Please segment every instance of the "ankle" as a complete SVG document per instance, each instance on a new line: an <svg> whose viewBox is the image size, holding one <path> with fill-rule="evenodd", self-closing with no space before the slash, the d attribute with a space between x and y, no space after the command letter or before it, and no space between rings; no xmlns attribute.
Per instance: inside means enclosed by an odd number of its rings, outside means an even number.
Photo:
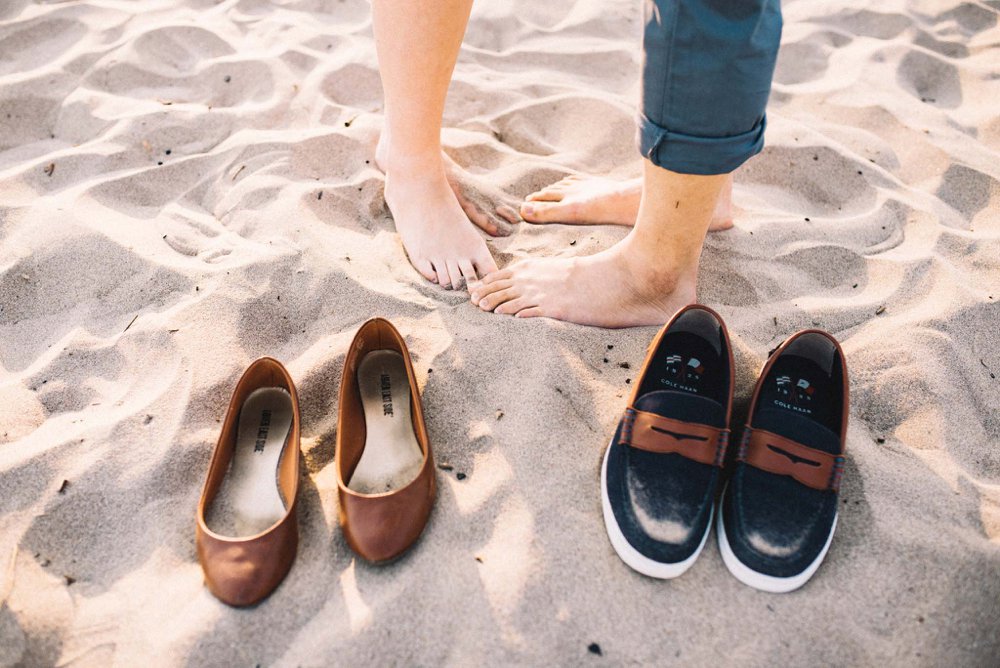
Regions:
<svg viewBox="0 0 1000 668"><path fill-rule="evenodd" d="M439 154L435 159L428 156L408 156L400 157L394 155L387 159L384 169L387 183L392 182L398 184L410 183L415 184L447 184L447 174Z"/></svg>
<svg viewBox="0 0 1000 668"><path fill-rule="evenodd" d="M379 159L381 165L387 174L391 172L400 173L435 173L439 171L444 172L444 164L440 146L436 145L423 148L406 149L393 144L382 148L382 154Z"/></svg>
<svg viewBox="0 0 1000 668"><path fill-rule="evenodd" d="M672 249L663 249L651 248L636 242L632 234L620 242L620 256L630 281L637 291L646 292L652 295L662 295L671 294L680 290L693 290L696 281L699 256L686 257Z"/></svg>

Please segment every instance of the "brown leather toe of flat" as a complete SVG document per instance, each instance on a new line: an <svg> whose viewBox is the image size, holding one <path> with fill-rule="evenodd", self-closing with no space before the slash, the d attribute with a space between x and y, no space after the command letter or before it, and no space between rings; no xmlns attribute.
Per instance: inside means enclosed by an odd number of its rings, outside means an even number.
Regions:
<svg viewBox="0 0 1000 668"><path fill-rule="evenodd" d="M296 522L286 520L264 534L248 539L234 539L217 536L207 531L199 531L198 554L205 576L206 585L215 597L229 605L236 607L250 606L258 603L271 594L282 582L292 567L297 551L298 534Z"/></svg>

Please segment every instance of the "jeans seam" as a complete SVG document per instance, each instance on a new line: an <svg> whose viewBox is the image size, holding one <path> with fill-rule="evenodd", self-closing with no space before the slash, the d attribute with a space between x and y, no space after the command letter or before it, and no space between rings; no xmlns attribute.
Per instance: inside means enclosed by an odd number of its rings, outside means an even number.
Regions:
<svg viewBox="0 0 1000 668"><path fill-rule="evenodd" d="M673 100L674 92L672 88L672 71L676 52L675 43L680 3L684 0L674 0L672 8L671 25L671 31L669 37L669 50L670 56L666 65L663 86L665 94L661 103L660 118L662 122L653 122L669 132L668 123L668 110ZM666 133L662 133L653 149L658 151L659 145L666 139Z"/></svg>

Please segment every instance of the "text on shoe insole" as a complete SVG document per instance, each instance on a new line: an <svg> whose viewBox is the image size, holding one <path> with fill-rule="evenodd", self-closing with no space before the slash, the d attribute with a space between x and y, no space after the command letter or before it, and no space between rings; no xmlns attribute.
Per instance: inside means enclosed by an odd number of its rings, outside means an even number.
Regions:
<svg viewBox="0 0 1000 668"><path fill-rule="evenodd" d="M254 452L261 453L264 451L271 423L271 411L266 409L261 411L261 416L254 447Z"/></svg>
<svg viewBox="0 0 1000 668"><path fill-rule="evenodd" d="M391 377L389 373L382 372L380 376L380 391L383 411L383 415L391 417L393 416L393 409L391 385Z"/></svg>

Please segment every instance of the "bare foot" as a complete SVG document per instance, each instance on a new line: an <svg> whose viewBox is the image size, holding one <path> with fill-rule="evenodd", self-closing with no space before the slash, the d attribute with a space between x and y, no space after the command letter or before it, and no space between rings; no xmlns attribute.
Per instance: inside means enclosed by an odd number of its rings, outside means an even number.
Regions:
<svg viewBox="0 0 1000 668"><path fill-rule="evenodd" d="M394 156L386 161L385 199L411 263L425 278L446 288L459 288L463 282L468 286L497 268L484 241L464 212L448 182L439 155L429 158L401 159Z"/></svg>
<svg viewBox="0 0 1000 668"><path fill-rule="evenodd" d="M496 187L487 184L461 167L443 151L441 156L447 180L459 204L471 222L491 236L508 236L513 232L511 225L521 222L516 200ZM386 128L380 135L375 154L376 165L385 173L390 149L389 133Z"/></svg>
<svg viewBox="0 0 1000 668"><path fill-rule="evenodd" d="M563 258L527 259L488 276L471 290L471 300L483 310L523 317L547 317L582 324L613 328L646 325L663 325L677 309L694 301L696 296L697 258L683 266L673 258L652 256L635 241L631 234L613 247L591 256Z"/></svg>
<svg viewBox="0 0 1000 668"><path fill-rule="evenodd" d="M642 191L642 179L638 178L625 181L619 181L601 177L572 175L527 196L520 208L521 218L530 223L598 224L634 225L639 207ZM721 192L708 231L719 231L733 227L732 204L732 178L730 177Z"/></svg>
<svg viewBox="0 0 1000 668"><path fill-rule="evenodd" d="M476 225L492 236L508 236L513 232L512 225L522 222L517 209L519 203L517 199L461 167L448 154L442 153L447 178L460 204L467 215Z"/></svg>

